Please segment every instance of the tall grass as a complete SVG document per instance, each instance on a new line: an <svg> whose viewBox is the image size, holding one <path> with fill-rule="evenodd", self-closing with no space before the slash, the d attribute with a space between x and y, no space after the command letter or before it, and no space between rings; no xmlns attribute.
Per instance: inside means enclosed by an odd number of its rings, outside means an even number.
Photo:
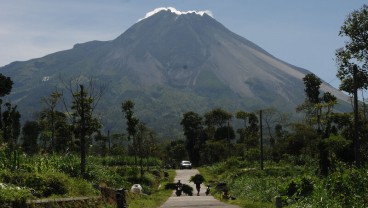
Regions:
<svg viewBox="0 0 368 208"><path fill-rule="evenodd" d="M129 199L128 202L130 208L154 207L158 207L164 203L172 194L173 192L170 188L170 190L165 189L165 185L174 181L175 174L175 170L168 170L168 177L164 177L164 178L160 183L152 192L150 195L142 195L138 196L137 195L135 199Z"/></svg>
<svg viewBox="0 0 368 208"><path fill-rule="evenodd" d="M0 188L0 204L6 201L13 201L17 199L28 199L50 197L65 197L88 196L95 196L100 194L98 190L94 189L93 185L97 186L102 185L114 188L124 188L129 189L135 183L140 183L143 187L146 194L151 194L155 193L160 183L163 174L160 169L161 161L154 158L149 158L144 160L144 168L145 174L141 178L139 168L133 165L135 162L133 157L108 157L104 158L91 156L87 157L86 176L84 180L80 175L80 160L79 155L73 154L60 155L56 154L48 155L39 155L31 156L23 154L18 156L19 163L15 168L2 164L0 171L0 181L2 182ZM0 161L6 161L6 156L3 151L0 151Z"/></svg>
<svg viewBox="0 0 368 208"><path fill-rule="evenodd" d="M235 197L234 203L245 207L258 207L254 204L261 203L260 207L267 207L272 205L275 196L281 196L285 206L294 207L368 207L368 176L366 168L357 168L345 165L343 163L337 164L328 177L322 177L316 175L317 165L314 161L309 158L291 158L287 161L276 164L268 163L263 171L249 163L238 161L228 161L200 169L201 173L217 182L221 181L227 183L231 195ZM250 202L254 202L252 206Z"/></svg>

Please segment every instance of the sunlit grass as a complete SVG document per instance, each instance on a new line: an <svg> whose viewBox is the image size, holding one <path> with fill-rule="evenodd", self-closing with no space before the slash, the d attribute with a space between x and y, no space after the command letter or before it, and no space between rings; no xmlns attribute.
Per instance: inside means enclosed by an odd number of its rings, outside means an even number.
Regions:
<svg viewBox="0 0 368 208"><path fill-rule="evenodd" d="M158 207L164 203L172 194L174 190L167 190L164 188L166 183L169 183L174 181L175 174L175 170L168 170L169 176L165 180L161 182L159 187L150 195L136 195L132 198L128 199L128 202L129 208L137 208L150 207L155 208L153 207Z"/></svg>

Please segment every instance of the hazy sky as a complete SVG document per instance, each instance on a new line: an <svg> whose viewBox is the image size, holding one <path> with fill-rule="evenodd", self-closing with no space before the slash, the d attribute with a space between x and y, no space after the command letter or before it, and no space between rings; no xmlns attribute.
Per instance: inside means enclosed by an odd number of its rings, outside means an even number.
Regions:
<svg viewBox="0 0 368 208"><path fill-rule="evenodd" d="M324 80L335 86L339 83L336 77L335 50L344 45L344 39L338 36L339 30L348 14L362 7L366 0L312 0L306 1L296 0L147 0L0 0L0 67L15 61L22 61L44 56L51 53L72 48L74 44L87 42L93 40L111 40L117 37L149 12L159 7L174 7L179 11L198 10L210 10L215 19L229 29L255 43L276 57L296 66L308 69Z"/></svg>

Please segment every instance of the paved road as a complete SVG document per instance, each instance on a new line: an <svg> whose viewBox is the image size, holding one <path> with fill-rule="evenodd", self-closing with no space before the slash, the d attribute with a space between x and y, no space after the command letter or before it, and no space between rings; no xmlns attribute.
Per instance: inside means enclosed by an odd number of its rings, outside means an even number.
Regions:
<svg viewBox="0 0 368 208"><path fill-rule="evenodd" d="M175 196L175 190L172 195L161 207L162 208L180 207L185 208L191 207L204 208L240 208L237 206L231 205L223 203L219 201L212 196L211 195L207 196L205 194L206 187L202 184L199 197L195 194L197 193L194 183L189 183L189 181L190 177L198 173L200 173L195 169L186 170L188 169L184 170L176 170L176 174L175 181L176 183L179 179L184 184L191 185L193 188L193 196L187 196L183 195L179 197Z"/></svg>

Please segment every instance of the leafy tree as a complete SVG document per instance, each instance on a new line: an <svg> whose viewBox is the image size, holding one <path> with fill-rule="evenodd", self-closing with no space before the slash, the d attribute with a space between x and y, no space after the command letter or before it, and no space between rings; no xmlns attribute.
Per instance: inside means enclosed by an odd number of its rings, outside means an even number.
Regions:
<svg viewBox="0 0 368 208"><path fill-rule="evenodd" d="M9 150L8 155L10 158L11 153L16 150L17 140L20 134L21 125L20 124L20 118L21 116L17 109L17 106L12 107L11 103L6 103L5 106L6 106L6 110L4 111L2 115L3 123L3 136L5 143L8 143Z"/></svg>
<svg viewBox="0 0 368 208"><path fill-rule="evenodd" d="M230 155L232 147L231 140L235 138L235 134L230 122L232 118L232 114L220 108L216 108L204 114L204 123L205 123L207 127L205 131L206 133L207 139L210 139L227 141L227 150L229 150L222 153L225 155Z"/></svg>
<svg viewBox="0 0 368 208"><path fill-rule="evenodd" d="M12 88L13 82L10 78L11 77L7 77L0 73L0 129L2 129L2 120L3 120L1 116L2 116L2 110L1 105L2 107L2 101L1 97L5 97L3 96L10 94Z"/></svg>
<svg viewBox="0 0 368 208"><path fill-rule="evenodd" d="M307 74L303 79L305 87L304 92L305 90L306 98L305 102L301 105L297 107L297 111L304 111L306 114L306 118L308 121L311 126L313 124L313 120L317 120L318 126L319 129L320 127L320 110L322 109L316 107L320 102L319 94L320 94L319 90L322 82L320 78L315 75L316 74L310 73L312 74Z"/></svg>
<svg viewBox="0 0 368 208"><path fill-rule="evenodd" d="M153 132L149 129L141 122L139 122L137 127L137 131L138 130L136 135L137 145L136 147L139 158L139 163L141 176L142 178L144 174L143 163L143 159L146 158L148 159L151 155L156 146L155 143L153 136Z"/></svg>
<svg viewBox="0 0 368 208"><path fill-rule="evenodd" d="M277 135L277 134L282 132L282 128L284 124L285 125L288 118L286 114L284 114L273 108L270 108L262 110L263 120L266 130L266 134L264 135L268 135L271 148L275 145L276 141L281 136ZM279 130L281 131L276 131Z"/></svg>
<svg viewBox="0 0 368 208"><path fill-rule="evenodd" d="M285 141L287 146L286 145L285 153L292 155L299 155L304 154L312 156L318 154L318 146L319 140L318 134L316 130L310 126L304 123L295 123L291 125L291 129L292 131L288 136Z"/></svg>
<svg viewBox="0 0 368 208"><path fill-rule="evenodd" d="M303 79L305 87L306 100L303 104L297 107L297 111L303 111L306 113L306 117L308 122L311 126L316 125L317 130L318 130L323 138L327 138L331 132L331 124L332 120L331 118L333 111L333 107L336 105L337 101L336 97L329 92L325 92L320 98L320 86L322 82L320 78L313 74L307 74Z"/></svg>
<svg viewBox="0 0 368 208"><path fill-rule="evenodd" d="M266 142L268 138L269 144L269 150L266 145L266 152L268 152L272 158L276 161L280 160L281 155L280 154L279 150L284 146L285 133L286 133L284 129L282 128L289 127L288 120L288 115L281 112L273 108L269 108L267 109L262 110L263 128L265 130L263 133L263 137ZM282 144L277 144L280 143Z"/></svg>
<svg viewBox="0 0 368 208"><path fill-rule="evenodd" d="M87 144L87 140L91 141L93 133L98 133L101 127L100 121L93 115L94 111L98 104L101 98L104 93L105 87L96 84L94 79L90 78L87 82L84 76L80 76L76 78L68 81L68 82L61 77L60 76L61 81L64 86L70 93L72 97L72 103L70 111L63 95L61 100L64 105L66 111L71 119L72 128L74 135L79 141L79 147L81 163L80 162L81 173L82 177L86 177L85 173L86 161ZM87 87L85 89L85 85L82 83L85 83Z"/></svg>
<svg viewBox="0 0 368 208"><path fill-rule="evenodd" d="M137 164L138 144L138 143L136 135L138 131L138 129L139 119L135 118L134 115L134 102L130 100L128 100L122 103L122 110L125 115L127 125L128 139L131 141L133 141L133 150L136 166Z"/></svg>
<svg viewBox="0 0 368 208"><path fill-rule="evenodd" d="M211 164L219 162L226 159L227 155L228 154L223 154L228 151L228 149L221 141L209 140L206 144L201 150L200 152L201 156L201 160L203 164Z"/></svg>
<svg viewBox="0 0 368 208"><path fill-rule="evenodd" d="M259 122L258 118L255 113L251 113L242 111L238 111L236 114L236 118L242 120L243 120L244 126L243 128L237 130L237 131L240 136L238 143L244 143L246 148L253 148L258 146L259 134Z"/></svg>
<svg viewBox="0 0 368 208"><path fill-rule="evenodd" d="M52 109L46 108L39 113L38 120L41 130L40 139L43 151L50 152L64 152L68 149L69 150L75 150L75 146L73 144L72 140L73 136L72 127L68 122L68 118L66 114L62 112Z"/></svg>
<svg viewBox="0 0 368 208"><path fill-rule="evenodd" d="M303 79L305 87L304 92L305 90L307 100L311 103L314 104L319 103L320 101L319 97L320 91L319 93L320 86L322 83L321 79L319 78L314 74L307 74Z"/></svg>
<svg viewBox="0 0 368 208"><path fill-rule="evenodd" d="M94 155L106 156L108 153L108 149L107 144L109 141L109 140L108 136L101 134L101 132L98 132L95 136L94 134L93 141L94 141L93 146L90 151L93 152Z"/></svg>
<svg viewBox="0 0 368 208"><path fill-rule="evenodd" d="M22 147L24 152L31 155L37 153L38 149L38 138L41 131L41 128L37 121L27 121L24 125L22 129L22 138L23 142Z"/></svg>
<svg viewBox="0 0 368 208"><path fill-rule="evenodd" d="M333 106L338 102L335 96L328 92L325 92L320 98L320 86L322 82L320 78L313 74L307 74L303 79L305 87L306 100L302 105L298 106L297 111L306 111L306 117L309 121L309 126L316 126L318 134L316 135L321 139L318 146L319 150L319 158L320 168L321 174L327 176L330 163L328 156L328 149L322 139L328 138L330 136L332 129L332 120Z"/></svg>
<svg viewBox="0 0 368 208"><path fill-rule="evenodd" d="M204 117L205 119L205 124L208 126L223 127L230 121L232 117L231 113L228 112L220 108L217 108L209 112L205 113Z"/></svg>
<svg viewBox="0 0 368 208"><path fill-rule="evenodd" d="M73 130L72 126L68 123L67 115L64 113L55 110L54 115L55 134L54 137L55 141L54 143L55 147L55 151L61 153L69 151L75 150L75 145L73 142Z"/></svg>
<svg viewBox="0 0 368 208"><path fill-rule="evenodd" d="M331 159L332 163L332 165L337 163L336 160L347 162L351 162L353 157L353 148L352 141L344 138L343 136L339 135L331 135L331 136L323 141L325 146L328 150L329 154L329 158Z"/></svg>
<svg viewBox="0 0 368 208"><path fill-rule="evenodd" d="M128 140L125 134L120 133L116 133L109 136L109 154L114 155L123 155L127 154L127 150L124 145L125 140Z"/></svg>
<svg viewBox="0 0 368 208"><path fill-rule="evenodd" d="M336 62L339 67L337 77L341 80L340 89L354 95L354 148L356 164L357 166L361 166L361 139L359 139L360 129L358 110L358 97L357 92L359 89L366 90L368 87L368 18L368 5L364 5L358 10L356 10L349 14L341 27L339 35L346 38L345 46L336 51Z"/></svg>
<svg viewBox="0 0 368 208"><path fill-rule="evenodd" d="M147 127L146 137L143 144L143 155L147 160L147 162L149 158L152 157L160 158L161 154L161 151L160 146L157 141L158 141L157 135L156 134L152 129L148 128ZM147 164L147 168L149 168L148 163Z"/></svg>
<svg viewBox="0 0 368 208"><path fill-rule="evenodd" d="M7 77L0 73L0 97L4 97L6 95L10 94L12 88L13 82L10 77Z"/></svg>
<svg viewBox="0 0 368 208"><path fill-rule="evenodd" d="M55 123L56 123L55 113L56 115L55 109L59 101L62 94L56 90L50 96L43 99L42 98L42 102L48 107L43 111L42 115L46 120L45 125L46 123L44 130L50 131L51 135L51 146L50 148L53 153L55 150L55 141L56 127Z"/></svg>
<svg viewBox="0 0 368 208"><path fill-rule="evenodd" d="M353 162L354 160L354 155L353 138L354 130L352 121L352 117L353 117L351 113L334 113L332 116L333 124L332 129L333 135L329 136L332 137L337 137L341 136L345 139L350 141L350 145L346 146L343 151L339 151L339 153L343 153L344 154L340 154L336 153L335 155L337 160L348 162ZM332 140L330 141L334 141L336 140Z"/></svg>
<svg viewBox="0 0 368 208"><path fill-rule="evenodd" d="M214 138L216 140L222 140L226 139L231 140L235 139L235 134L234 130L232 126L225 126L217 128L215 133Z"/></svg>
<svg viewBox="0 0 368 208"><path fill-rule="evenodd" d="M353 65L356 65L358 70L357 77L357 89L367 89L368 85L368 27L368 5L364 5L358 10L356 10L349 14L343 24L340 30L339 35L346 38L345 46L341 48L336 50L336 61L338 66L339 66L338 70L337 77L341 80L340 89L349 93L352 93L354 88L353 85Z"/></svg>
<svg viewBox="0 0 368 208"><path fill-rule="evenodd" d="M90 138L92 134L98 132L101 127L99 120L93 116L93 103L94 101L92 97L88 95L88 93L84 90L84 86L80 84L80 91L73 94L72 116L73 120L73 127L74 133L80 142L81 164L81 173L82 177L85 177L86 155L86 138Z"/></svg>
<svg viewBox="0 0 368 208"><path fill-rule="evenodd" d="M196 113L191 111L183 114L183 118L180 124L183 126L184 134L186 138L186 149L188 153L189 157L189 158L194 165L198 165L200 161L200 155L199 153L203 143L204 143L203 138L203 130L202 117Z"/></svg>
<svg viewBox="0 0 368 208"><path fill-rule="evenodd" d="M277 124L274 128L275 134L275 142L272 146L272 150L271 155L273 160L277 162L279 161L284 153L286 153L287 146L286 143L286 139L288 136L288 131L284 130L283 126L281 124Z"/></svg>
<svg viewBox="0 0 368 208"><path fill-rule="evenodd" d="M166 154L166 158L164 160L170 165L176 165L178 162L183 160L187 158L188 156L187 151L185 147L185 141L181 140L175 140L177 141L172 141L166 146L165 150Z"/></svg>

